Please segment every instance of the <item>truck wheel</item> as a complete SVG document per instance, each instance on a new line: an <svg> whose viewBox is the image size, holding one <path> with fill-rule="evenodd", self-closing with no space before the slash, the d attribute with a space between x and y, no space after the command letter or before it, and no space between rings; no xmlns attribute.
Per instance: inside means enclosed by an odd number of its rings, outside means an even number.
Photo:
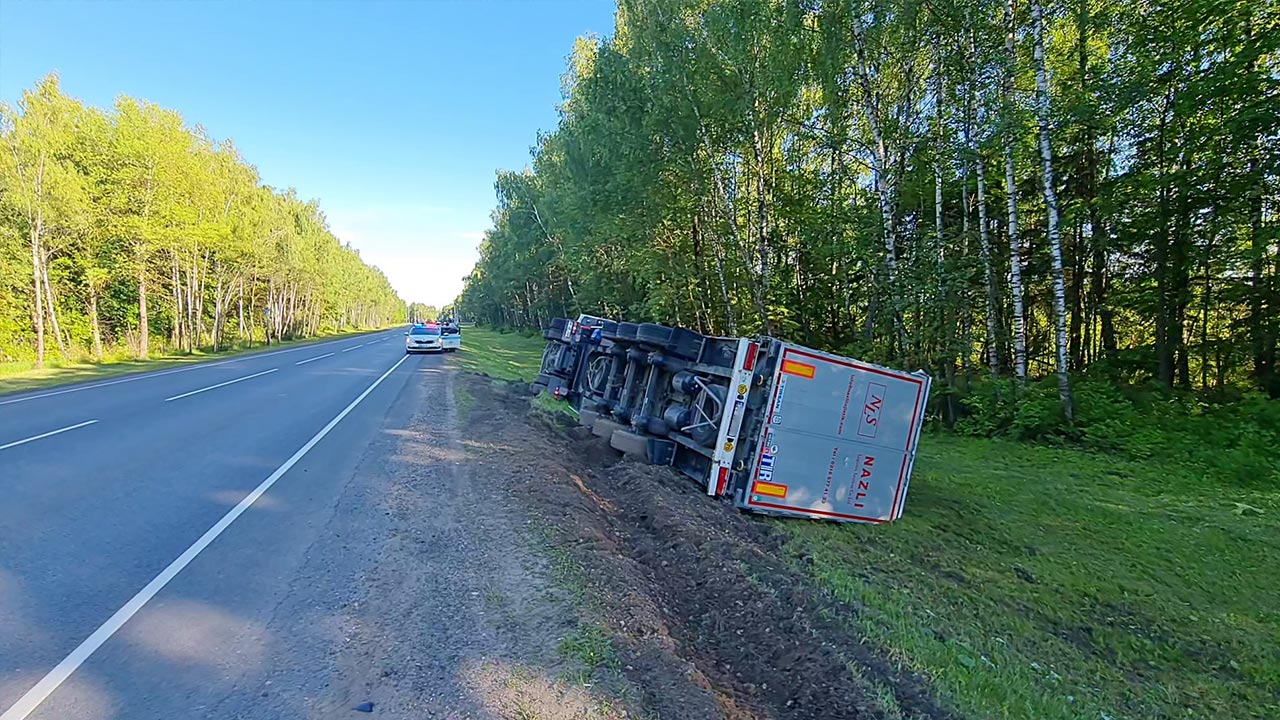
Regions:
<svg viewBox="0 0 1280 720"><path fill-rule="evenodd" d="M638 341L651 345L658 346L664 346L671 338L672 328L652 323L645 323L639 325L636 333L636 337Z"/></svg>

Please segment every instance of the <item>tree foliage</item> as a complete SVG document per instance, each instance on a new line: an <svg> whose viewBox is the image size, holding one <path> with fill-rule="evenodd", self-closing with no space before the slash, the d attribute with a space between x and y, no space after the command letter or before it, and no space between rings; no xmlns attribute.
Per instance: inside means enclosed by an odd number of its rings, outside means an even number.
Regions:
<svg viewBox="0 0 1280 720"><path fill-rule="evenodd" d="M51 350L66 358L122 352L143 356L158 348L185 350L314 335L322 330L380 326L403 317L406 308L379 270L364 263L356 250L334 238L317 204L260 184L257 174L230 141L215 141L175 112L122 96L108 113L85 106L63 94L54 74L24 93L17 107L0 106L0 355L0 360L33 360L39 365Z"/></svg>
<svg viewBox="0 0 1280 720"><path fill-rule="evenodd" d="M579 39L568 62L559 127L539 138L528 170L498 175L494 222L458 304L464 314L493 323L528 327L581 311L642 321L674 322L710 333L763 332L872 360L929 369L945 380L943 398L981 377L984 363L998 376L1041 377L1062 370L1225 394L1250 386L1280 396L1276 367L1280 316L1280 86L1280 8L1274 3L1065 0L1049 4L980 0L952 5L896 0L621 0L613 37ZM1071 410L1064 371L1061 398Z"/></svg>

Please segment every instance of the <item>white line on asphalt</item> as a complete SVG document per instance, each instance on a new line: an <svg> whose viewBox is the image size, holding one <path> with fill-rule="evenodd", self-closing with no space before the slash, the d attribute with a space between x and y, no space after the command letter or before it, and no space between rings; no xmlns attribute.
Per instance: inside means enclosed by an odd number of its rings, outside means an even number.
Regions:
<svg viewBox="0 0 1280 720"><path fill-rule="evenodd" d="M363 347L364 344L362 344L358 345L352 346L341 351L343 353L351 351L360 348L358 347Z"/></svg>
<svg viewBox="0 0 1280 720"><path fill-rule="evenodd" d="M220 361L199 363L186 367L168 370L145 373L131 376L120 379L87 385L73 387L55 391L4 400L0 400L0 405L5 405L81 391L167 375L212 367L302 350L314 348L346 340L335 340L321 343L314 343L299 347L263 353L256 353Z"/></svg>
<svg viewBox="0 0 1280 720"><path fill-rule="evenodd" d="M59 429L51 431L38 435L6 444L0 446L0 451L30 442L93 424L99 422L95 419Z"/></svg>
<svg viewBox="0 0 1280 720"><path fill-rule="evenodd" d="M84 662L222 533L281 477L300 460L385 379L409 357L405 355L368 387L257 487L244 498L158 575L99 627L2 715L0 720L24 720Z"/></svg>
<svg viewBox="0 0 1280 720"><path fill-rule="evenodd" d="M318 356L303 360L295 363L295 365L300 365L308 363L328 357L329 357L335 354L334 352L330 352L323 355Z"/></svg>
<svg viewBox="0 0 1280 720"><path fill-rule="evenodd" d="M228 381L220 383L182 394L164 399L167 402L183 398L243 381L275 372L279 369L277 368L268 370Z"/></svg>

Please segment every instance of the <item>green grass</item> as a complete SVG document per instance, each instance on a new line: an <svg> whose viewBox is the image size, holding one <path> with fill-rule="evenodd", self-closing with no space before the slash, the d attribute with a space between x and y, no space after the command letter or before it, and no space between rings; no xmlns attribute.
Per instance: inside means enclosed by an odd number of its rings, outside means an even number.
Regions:
<svg viewBox="0 0 1280 720"><path fill-rule="evenodd" d="M503 380L532 382L540 368L545 340L539 336L528 336L516 333L504 333L485 328L470 327L463 329L461 349L452 356L456 365L463 369Z"/></svg>
<svg viewBox="0 0 1280 720"><path fill-rule="evenodd" d="M841 599L857 607L856 630L877 640L897 661L932 678L940 693L970 718L1276 718L1280 710L1280 490L1246 490L1206 483L1203 473L1178 465L1118 459L1090 452L944 435L924 436L903 519L886 527L777 520L800 567Z"/></svg>
<svg viewBox="0 0 1280 720"><path fill-rule="evenodd" d="M536 411L544 413L550 416L563 415L576 420L579 416L578 411L568 402L562 399L557 399L544 390L531 400L531 404Z"/></svg>
<svg viewBox="0 0 1280 720"><path fill-rule="evenodd" d="M595 625L585 625L577 628L574 632L560 640L557 647L557 652L568 661L580 664L583 668L592 669L601 666L612 668L620 664L611 638L603 629Z"/></svg>
<svg viewBox="0 0 1280 720"><path fill-rule="evenodd" d="M216 353L205 350L197 350L191 353L165 353L142 361L122 355L107 355L102 362L84 361L64 361L54 358L47 358L44 368L36 368L32 362L18 362L0 363L0 395L44 388L59 385L105 379L123 375L158 370L210 360L281 349L334 339L344 336L364 334L373 331L364 330L355 332L327 334L305 339L288 341L267 346L260 345L227 349Z"/></svg>

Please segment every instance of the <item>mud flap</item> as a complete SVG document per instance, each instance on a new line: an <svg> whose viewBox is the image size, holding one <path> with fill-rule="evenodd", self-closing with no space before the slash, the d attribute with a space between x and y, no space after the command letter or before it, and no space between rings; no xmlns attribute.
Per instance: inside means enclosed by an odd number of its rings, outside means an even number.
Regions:
<svg viewBox="0 0 1280 720"><path fill-rule="evenodd" d="M671 441L638 434L625 429L621 429L614 432L610 439L610 446L626 454L642 458L649 464L670 465L673 459L675 443Z"/></svg>
<svg viewBox="0 0 1280 720"><path fill-rule="evenodd" d="M628 427L611 420L606 419L602 417L598 417L592 425L592 432L596 437L605 438L611 438L615 431L623 430Z"/></svg>
<svg viewBox="0 0 1280 720"><path fill-rule="evenodd" d="M592 428L599 417L599 413L591 410L580 410L579 415L579 424L584 427L588 428Z"/></svg>

